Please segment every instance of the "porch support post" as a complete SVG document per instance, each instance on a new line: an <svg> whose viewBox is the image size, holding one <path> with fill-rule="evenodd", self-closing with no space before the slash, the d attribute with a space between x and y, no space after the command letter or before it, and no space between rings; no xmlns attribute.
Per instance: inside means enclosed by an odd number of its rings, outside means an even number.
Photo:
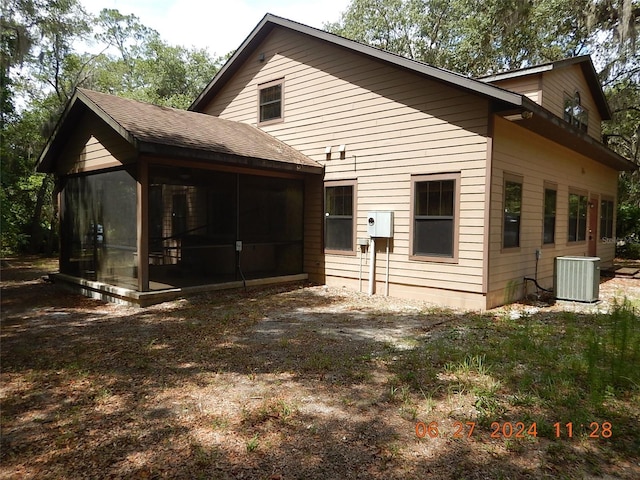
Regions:
<svg viewBox="0 0 640 480"><path fill-rule="evenodd" d="M148 203L149 176L147 159L139 158L138 163L137 200L137 252L138 290L142 292L149 291L149 264L148 253L149 237L148 232L149 230Z"/></svg>

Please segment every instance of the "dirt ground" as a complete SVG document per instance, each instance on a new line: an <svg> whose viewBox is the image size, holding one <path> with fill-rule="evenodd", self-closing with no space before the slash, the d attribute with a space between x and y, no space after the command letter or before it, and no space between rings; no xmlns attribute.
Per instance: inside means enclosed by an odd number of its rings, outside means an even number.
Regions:
<svg viewBox="0 0 640 480"><path fill-rule="evenodd" d="M464 324L467 313L439 309L422 302L393 299L322 286L297 285L202 295L142 309L109 304L68 293L40 278L53 264L36 259L2 261L1 387L1 450L0 479L81 478L199 478L224 479L469 478L640 478L640 455L632 458L579 439L554 457L555 443L546 439L518 442L490 438L488 428L470 435L466 423L478 418L476 397L469 391L423 392L401 388L394 364L403 351L410 351L419 339L436 342ZM599 305L520 303L488 313L496 316L543 312L607 310L614 299L624 296L640 303L640 280L615 278L602 282ZM418 438L415 428L421 419L438 422L439 436ZM591 457L601 464L584 467ZM461 427L464 439L452 434Z"/></svg>

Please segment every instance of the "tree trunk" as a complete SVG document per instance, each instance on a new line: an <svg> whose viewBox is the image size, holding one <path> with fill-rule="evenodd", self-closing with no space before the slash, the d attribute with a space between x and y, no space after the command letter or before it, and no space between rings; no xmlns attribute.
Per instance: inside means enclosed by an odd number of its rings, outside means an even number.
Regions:
<svg viewBox="0 0 640 480"><path fill-rule="evenodd" d="M48 175L43 178L43 182L38 190L36 203L29 230L31 234L29 245L29 253L41 253L43 244L43 230L41 223L46 195L50 185L51 177Z"/></svg>

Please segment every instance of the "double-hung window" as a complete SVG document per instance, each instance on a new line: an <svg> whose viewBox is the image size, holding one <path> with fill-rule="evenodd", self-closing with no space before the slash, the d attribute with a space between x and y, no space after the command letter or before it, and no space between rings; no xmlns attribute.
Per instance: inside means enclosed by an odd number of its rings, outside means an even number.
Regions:
<svg viewBox="0 0 640 480"><path fill-rule="evenodd" d="M258 123L261 124L275 122L283 120L283 88L284 80L281 79L258 85L258 110L259 108Z"/></svg>
<svg viewBox="0 0 640 480"><path fill-rule="evenodd" d="M446 174L422 175L412 177L412 238L411 252L413 260L457 261L458 249L457 234L458 230L460 173Z"/></svg>
<svg viewBox="0 0 640 480"><path fill-rule="evenodd" d="M354 222L355 214L355 181L345 181L343 182L328 182L325 186L325 250L346 253L350 253L355 252L355 226Z"/></svg>

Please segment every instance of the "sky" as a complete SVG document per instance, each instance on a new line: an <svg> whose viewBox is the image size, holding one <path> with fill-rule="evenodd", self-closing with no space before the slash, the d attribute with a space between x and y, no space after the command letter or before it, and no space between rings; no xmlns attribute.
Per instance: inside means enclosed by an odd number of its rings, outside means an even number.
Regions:
<svg viewBox="0 0 640 480"><path fill-rule="evenodd" d="M82 4L89 13L97 14L104 8L114 8L124 15L135 14L142 24L159 32L162 39L170 44L191 47L206 48L212 56L220 56L238 48L267 12L317 28L322 28L324 22L336 22L351 0L163 0L81 0Z"/></svg>

